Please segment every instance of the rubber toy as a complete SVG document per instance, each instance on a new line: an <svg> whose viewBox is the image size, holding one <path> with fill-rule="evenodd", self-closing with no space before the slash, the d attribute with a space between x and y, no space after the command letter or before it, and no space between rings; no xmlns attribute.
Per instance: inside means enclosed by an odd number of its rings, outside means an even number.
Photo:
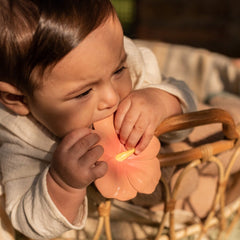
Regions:
<svg viewBox="0 0 240 240"><path fill-rule="evenodd" d="M99 160L107 162L108 166L107 173L101 178L94 181L97 188L104 197L117 199L123 201L129 200L135 197L138 192L148 194L152 193L155 189L161 176L160 165L158 158L155 156L158 154L160 147L160 141L154 136L147 148L138 155L134 154L134 149L128 150L125 147L119 140L118 136L115 131L113 123L113 116L111 116L94 124L94 128L101 138L99 144L103 146L104 150L104 153Z"/></svg>

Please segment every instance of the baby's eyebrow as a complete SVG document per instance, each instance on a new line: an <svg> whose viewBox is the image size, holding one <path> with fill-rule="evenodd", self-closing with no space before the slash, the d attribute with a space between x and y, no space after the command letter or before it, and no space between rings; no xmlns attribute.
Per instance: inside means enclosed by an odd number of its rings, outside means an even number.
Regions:
<svg viewBox="0 0 240 240"><path fill-rule="evenodd" d="M89 87L95 83L99 81L97 80L95 81L83 86L78 87L80 88L75 89L72 91L71 91L65 95L65 99L67 99L73 95L79 92L88 87ZM120 60L119 64L118 65L114 71L113 73L117 71L127 59L128 56L126 52L124 52L124 54Z"/></svg>

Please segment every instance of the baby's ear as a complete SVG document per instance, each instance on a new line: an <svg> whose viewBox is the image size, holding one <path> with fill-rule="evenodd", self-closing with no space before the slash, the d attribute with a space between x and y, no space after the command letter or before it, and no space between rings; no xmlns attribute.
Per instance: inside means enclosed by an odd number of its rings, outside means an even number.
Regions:
<svg viewBox="0 0 240 240"><path fill-rule="evenodd" d="M26 103L26 99L24 95L18 89L12 85L8 83L0 81L0 102L10 110L19 115L27 115L29 114L29 110Z"/></svg>

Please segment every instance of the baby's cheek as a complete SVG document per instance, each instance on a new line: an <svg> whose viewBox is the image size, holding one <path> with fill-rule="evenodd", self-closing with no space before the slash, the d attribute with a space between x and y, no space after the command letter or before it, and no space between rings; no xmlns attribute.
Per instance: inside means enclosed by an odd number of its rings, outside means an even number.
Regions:
<svg viewBox="0 0 240 240"><path fill-rule="evenodd" d="M129 95L133 88L132 87L132 83L129 72L127 72L125 77L123 81L122 80L122 84L120 84L120 98L121 100L125 98L125 97Z"/></svg>

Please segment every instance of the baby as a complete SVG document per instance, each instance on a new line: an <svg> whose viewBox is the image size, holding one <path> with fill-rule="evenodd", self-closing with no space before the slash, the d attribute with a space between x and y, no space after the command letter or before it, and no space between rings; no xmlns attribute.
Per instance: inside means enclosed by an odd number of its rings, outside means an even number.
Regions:
<svg viewBox="0 0 240 240"><path fill-rule="evenodd" d="M114 126L121 142L128 148L135 148L136 155L145 149L152 137L157 126L167 117L189 111L195 110L195 103L191 92L184 83L170 78L162 80L154 55L149 49L136 47L131 40L124 37L121 25L109 0L0 0L0 56L1 60L0 73L0 128L1 150L0 163L3 189L6 200L6 211L14 227L27 236L34 239L45 239L55 237L70 229L83 229L87 216L87 204L86 189L88 185L105 174L107 170L107 163L98 161L104 150L98 143L99 137L92 129L93 123L114 114ZM169 135L169 139L183 139L187 133L180 133L180 135Z"/></svg>

